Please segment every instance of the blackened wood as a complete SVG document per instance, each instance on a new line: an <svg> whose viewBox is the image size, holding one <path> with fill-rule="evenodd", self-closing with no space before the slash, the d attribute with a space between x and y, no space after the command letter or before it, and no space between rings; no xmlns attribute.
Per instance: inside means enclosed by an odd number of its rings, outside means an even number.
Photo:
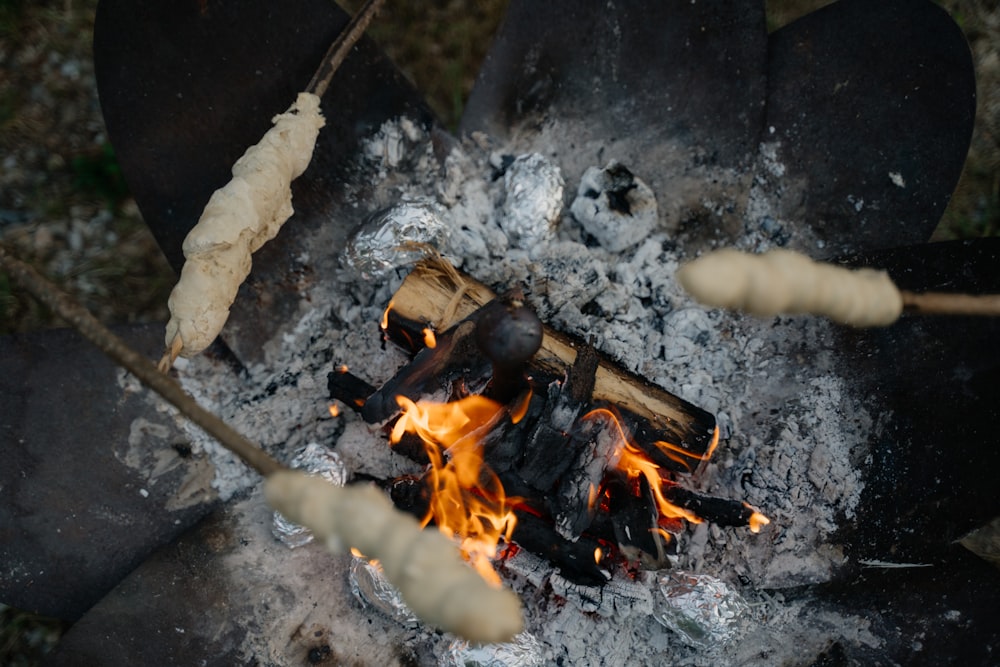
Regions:
<svg viewBox="0 0 1000 667"><path fill-rule="evenodd" d="M527 439L523 462L519 469L521 477L539 491L545 492L553 488L556 483L574 464L587 443L584 439L571 440L570 434L579 415L582 406L571 397L557 381L549 384L543 413L537 421Z"/></svg>
<svg viewBox="0 0 1000 667"><path fill-rule="evenodd" d="M630 483L621 473L609 477L605 482L607 502L606 515L613 531L615 541L627 559L639 562L645 569L659 569L669 566L667 556L675 550L670 548L676 544L658 531L659 512L645 477L638 478L634 493Z"/></svg>
<svg viewBox="0 0 1000 667"><path fill-rule="evenodd" d="M542 325L537 315L523 304L523 294L518 290L488 304L472 315L476 320L476 337L479 347L492 364L492 377L485 395L503 404L509 403L529 389L525 371L527 362L539 349L542 339Z"/></svg>
<svg viewBox="0 0 1000 667"><path fill-rule="evenodd" d="M578 538L589 526L595 516L595 503L600 486L623 443L617 426L608 419L597 417L579 423L569 439L581 441L585 444L571 469L562 478L552 502L557 531L568 539Z"/></svg>
<svg viewBox="0 0 1000 667"><path fill-rule="evenodd" d="M601 565L597 556L605 551L597 540L584 536L575 541L569 541L555 531L550 520L524 510L514 509L517 521L512 537L514 542L521 547L546 559L558 568L563 576L576 583L590 585L600 585L609 580L609 574Z"/></svg>
<svg viewBox="0 0 1000 667"><path fill-rule="evenodd" d="M340 402L357 412L365 405L367 398L376 391L375 387L341 367L328 374L328 389L330 398Z"/></svg>
<svg viewBox="0 0 1000 667"><path fill-rule="evenodd" d="M479 352L474 339L474 322L463 322L438 336L436 346L432 348L426 347L419 352L411 363L404 367L392 378L369 397L361 411L362 417L369 423L377 423L385 420L400 412L396 400L396 396L405 396L415 401L443 386L456 374L462 375L481 374L487 364Z"/></svg>
<svg viewBox="0 0 1000 667"><path fill-rule="evenodd" d="M755 510L744 502L725 498L703 495L676 485L668 485L663 488L664 496L667 500L680 507L690 510L703 519L713 524L725 527L730 526L748 526Z"/></svg>

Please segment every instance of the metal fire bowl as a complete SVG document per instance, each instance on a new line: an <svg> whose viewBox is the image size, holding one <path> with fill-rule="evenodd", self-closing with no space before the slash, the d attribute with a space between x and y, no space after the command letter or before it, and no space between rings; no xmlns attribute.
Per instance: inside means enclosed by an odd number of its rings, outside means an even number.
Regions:
<svg viewBox="0 0 1000 667"><path fill-rule="evenodd" d="M761 5L744 3L513 2L467 107L461 131L483 130L523 151L553 152L570 179L586 165L608 161L597 146L613 145L615 156L658 180L651 183L664 205L662 224L682 232L692 247L738 239L751 184L783 218L800 221L788 234L790 247L821 241L829 255L886 267L903 288L999 291L996 268L1000 250L996 241L924 245L954 188L968 145L974 110L974 81L968 47L946 14L931 2L843 0L767 36ZM77 621L52 657L52 664L233 663L252 632L289 630L274 619L304 619L273 650L291 662L325 641L340 651L377 644L380 665L413 659L384 640L386 627L339 609L328 597L347 594L342 577L301 555L273 554L259 537L256 561L240 560L247 552L236 529L264 507L258 496L227 506L192 532L185 529L214 508L197 470L163 417L139 400L111 365L66 331L0 340L3 385L0 484L0 600ZM964 530L1000 514L1000 499L988 473L997 469L997 322L964 318L903 321L882 331L845 332L832 344L856 376L856 395L892 415L871 447L864 510L845 530L844 544L857 559L890 551L908 559L934 561L933 570L845 572L842 581L812 589L814 607L874 617L886 643L877 649L845 646L817 659L918 664L929 656L951 655L965 664L982 664L989 647L1000 643L993 614L1000 604L1000 574L951 542ZM95 32L95 56L101 100L111 138L138 204L169 260L179 269L181 241L237 157L263 134L271 116L287 107L347 18L326 0L157 3L101 0ZM354 184L349 167L361 137L403 112L433 126L427 107L369 41L356 48L322 101L327 120L310 170L293 185L296 213L276 240L260 252L223 339L241 363L255 361L297 306L299 281L326 279L334 261L323 256L306 268L300 260L304 230L332 224L343 239L358 218L342 194ZM124 331L132 343L158 356L158 327ZM933 620L957 609L968 622L960 634ZM764 145L788 170L779 180L768 173ZM271 619L247 616L266 593ZM703 194L731 205L708 210ZM238 586L227 576L241 568L247 573Z"/></svg>

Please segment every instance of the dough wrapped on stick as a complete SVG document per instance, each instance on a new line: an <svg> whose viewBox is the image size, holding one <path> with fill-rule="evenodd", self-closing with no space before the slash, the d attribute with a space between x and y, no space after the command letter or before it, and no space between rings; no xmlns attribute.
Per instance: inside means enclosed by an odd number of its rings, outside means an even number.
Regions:
<svg viewBox="0 0 1000 667"><path fill-rule="evenodd" d="M709 306L737 309L759 316L806 313L825 316L837 322L858 327L886 326L896 321L903 311L903 297L886 272L866 268L853 270L813 261L804 255L789 250L774 250L758 255L746 254L733 249L723 249L705 255L683 266L677 273L678 282L696 299Z"/></svg>
<svg viewBox="0 0 1000 667"><path fill-rule="evenodd" d="M166 328L167 366L179 355L189 357L200 353L217 337L225 323L240 286L250 272L251 254L276 235L282 225L292 214L291 182L303 173L309 164L319 131L324 124L319 97L311 93L300 93L289 110L273 119L274 124L259 143L249 148L232 168L233 178L225 186L214 192L197 224L188 234L183 244L185 263L179 280L168 300L171 316Z"/></svg>
<svg viewBox="0 0 1000 667"><path fill-rule="evenodd" d="M367 557L379 560L387 577L399 590L406 603L421 620L440 629L454 633L470 641L490 643L508 641L523 628L520 601L512 591L491 586L474 569L463 562L454 543L437 530L422 530L416 519L395 509L386 495L373 486L336 487L319 478L297 471L282 470L269 475L265 484L265 494L269 504L291 520L307 527L334 552L344 552L348 546L355 547Z"/></svg>

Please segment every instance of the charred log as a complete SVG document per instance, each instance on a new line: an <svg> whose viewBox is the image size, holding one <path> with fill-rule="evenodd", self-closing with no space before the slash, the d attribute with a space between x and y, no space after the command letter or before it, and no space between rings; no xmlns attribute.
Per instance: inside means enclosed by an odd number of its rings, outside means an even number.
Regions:
<svg viewBox="0 0 1000 667"><path fill-rule="evenodd" d="M716 434L716 419L708 412L616 366L614 362L598 354L592 400L616 405L622 412L631 414L647 425L637 431L639 438L672 443L690 452L696 460L709 452ZM417 266L405 280L394 297L394 308L389 311L387 332L392 339L405 345L407 341L420 340L419 331L429 323L445 326L449 323L440 321L446 314L453 321L467 317L496 297L490 290L470 277L443 271L426 262ZM541 347L529 364L531 377L544 380L543 387L552 379L565 377L585 343L543 326ZM666 456L662 467L688 472L691 466L680 465Z"/></svg>
<svg viewBox="0 0 1000 667"><path fill-rule="evenodd" d="M538 516L525 510L515 509L517 523L512 536L515 543L521 547L544 558L557 567L566 578L578 584L597 585L605 583L610 577L605 561L606 551L597 540L584 536L575 541L567 540L556 532L550 520Z"/></svg>
<svg viewBox="0 0 1000 667"><path fill-rule="evenodd" d="M671 483L663 488L664 497L676 505L690 510L703 519L711 523L725 527L735 526L739 527L751 525L751 518L756 512L753 508L744 502L725 498L703 495Z"/></svg>
<svg viewBox="0 0 1000 667"><path fill-rule="evenodd" d="M356 411L360 412L369 397L376 391L375 387L349 372L346 367L340 366L328 375L328 389L331 400L336 400Z"/></svg>

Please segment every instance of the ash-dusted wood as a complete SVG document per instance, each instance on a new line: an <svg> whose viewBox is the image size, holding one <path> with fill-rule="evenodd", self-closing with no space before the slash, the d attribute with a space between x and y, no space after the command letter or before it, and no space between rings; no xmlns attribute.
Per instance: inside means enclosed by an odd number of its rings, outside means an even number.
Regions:
<svg viewBox="0 0 1000 667"><path fill-rule="evenodd" d="M607 402L648 422L653 429L645 434L654 440L663 440L693 454L688 468L696 468L700 456L709 451L715 436L716 422L712 414L617 366L605 356L599 356L592 398L594 402ZM389 329L406 329L416 323L443 330L495 298L495 294L486 286L448 267L444 271L437 262L428 261L418 265L405 280L394 296L389 314ZM562 376L571 368L583 344L545 325L541 348L530 363L530 368ZM677 470L677 462L666 459L662 464ZM421 339L410 331L407 335L412 341Z"/></svg>

